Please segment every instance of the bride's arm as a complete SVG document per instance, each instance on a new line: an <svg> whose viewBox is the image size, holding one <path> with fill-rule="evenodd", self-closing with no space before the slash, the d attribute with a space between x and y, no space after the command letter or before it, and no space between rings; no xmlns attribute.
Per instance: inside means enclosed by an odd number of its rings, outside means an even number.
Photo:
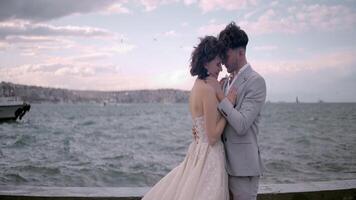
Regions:
<svg viewBox="0 0 356 200"><path fill-rule="evenodd" d="M224 129L226 123L226 119L223 117L218 117L221 119L218 119L217 108L217 102L214 88L210 88L205 91L205 94L203 100L204 117L205 123L208 139L208 141L210 145L214 145L219 139L220 141L220 137Z"/></svg>

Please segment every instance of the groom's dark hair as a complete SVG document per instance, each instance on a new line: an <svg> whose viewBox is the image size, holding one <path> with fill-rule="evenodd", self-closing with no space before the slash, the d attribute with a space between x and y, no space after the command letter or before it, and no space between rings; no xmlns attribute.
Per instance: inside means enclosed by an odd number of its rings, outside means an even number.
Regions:
<svg viewBox="0 0 356 200"><path fill-rule="evenodd" d="M205 66L205 64L213 60L216 56L220 56L221 54L221 44L219 43L217 38L213 36L205 36L204 38L200 38L200 42L194 49L191 55L190 72L192 76L193 76L197 75L199 79L204 79L208 76L209 76L208 72L204 66Z"/></svg>
<svg viewBox="0 0 356 200"><path fill-rule="evenodd" d="M225 29L220 32L218 36L218 39L221 44L223 48L222 52L224 56L226 53L226 52L229 48L234 49L241 47L245 49L247 45L249 40L247 35L244 30L243 30L233 22L230 22L225 28Z"/></svg>

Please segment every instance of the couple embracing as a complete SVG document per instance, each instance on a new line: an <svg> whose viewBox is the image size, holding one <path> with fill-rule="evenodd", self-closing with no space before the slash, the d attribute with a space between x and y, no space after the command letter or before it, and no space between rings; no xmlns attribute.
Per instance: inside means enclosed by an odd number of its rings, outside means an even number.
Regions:
<svg viewBox="0 0 356 200"><path fill-rule="evenodd" d="M263 168L259 150L257 136L259 132L259 122L261 110L266 98L266 85L264 79L252 69L246 58L246 47L248 43L248 35L233 22L218 34L218 38L211 36L204 37L192 52L190 74L197 77L191 90L189 101L189 106L194 126L193 132L194 140L190 145L184 161L165 176L144 196L142 200L252 200L257 198L259 179L262 174ZM231 77L218 81L218 76L222 69L223 64L226 68Z"/></svg>

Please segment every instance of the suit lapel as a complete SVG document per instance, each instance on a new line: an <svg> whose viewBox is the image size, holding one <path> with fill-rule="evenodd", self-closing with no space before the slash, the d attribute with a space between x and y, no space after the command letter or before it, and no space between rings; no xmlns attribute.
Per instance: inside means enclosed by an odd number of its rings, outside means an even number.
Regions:
<svg viewBox="0 0 356 200"><path fill-rule="evenodd" d="M234 82L232 87L234 87L238 89L238 94L242 92L243 87L242 87L244 83L248 80L248 78L250 75L252 71L252 69L250 65L248 65L246 69L240 74L238 74L238 76L235 82ZM228 87L228 80L226 80L223 86L223 90L225 94ZM231 90L231 87L230 88Z"/></svg>
<svg viewBox="0 0 356 200"><path fill-rule="evenodd" d="M248 79L251 74L252 70L251 66L249 65L242 73L238 75L237 79L234 83L233 86L238 89L237 90L238 98L236 100L235 105L239 106L239 105L242 100L243 96L244 84Z"/></svg>
<svg viewBox="0 0 356 200"><path fill-rule="evenodd" d="M233 85L237 88L239 88L239 86L241 86L244 82L248 80L249 75L251 74L252 70L251 66L249 65L240 75L239 73L236 81L235 81Z"/></svg>

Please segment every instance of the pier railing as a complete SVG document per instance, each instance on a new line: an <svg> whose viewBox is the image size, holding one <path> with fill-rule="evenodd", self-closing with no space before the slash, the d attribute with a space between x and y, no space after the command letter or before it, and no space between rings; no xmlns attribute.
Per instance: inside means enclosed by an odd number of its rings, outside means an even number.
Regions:
<svg viewBox="0 0 356 200"><path fill-rule="evenodd" d="M126 187L50 187L28 186L14 186L0 185L0 200L43 200L52 199L59 200L84 199L95 200L93 199L104 200L114 199L119 200L138 200L150 189L146 187L136 187L132 188ZM356 200L356 180L343 180L341 181L315 182L288 184L276 184L260 185L258 196L258 200Z"/></svg>

